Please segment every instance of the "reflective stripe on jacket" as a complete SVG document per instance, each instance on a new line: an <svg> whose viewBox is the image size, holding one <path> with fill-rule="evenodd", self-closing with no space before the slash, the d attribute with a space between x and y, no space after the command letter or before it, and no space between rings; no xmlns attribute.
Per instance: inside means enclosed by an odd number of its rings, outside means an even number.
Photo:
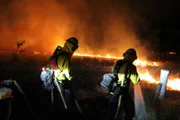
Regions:
<svg viewBox="0 0 180 120"><path fill-rule="evenodd" d="M129 88L130 84L131 81L133 84L138 84L140 80L139 73L138 75L137 69L135 65L131 64L128 65L128 63L126 63L122 65L118 72L118 84L122 84L122 85L120 86ZM127 76L129 79L124 79L125 74L126 70L127 66L128 67ZM111 71L113 71L115 66L113 66L113 70ZM123 81L123 84L122 83Z"/></svg>
<svg viewBox="0 0 180 120"><path fill-rule="evenodd" d="M56 78L56 79L61 80L71 80L72 79L71 70L70 65L71 67L70 63L71 65L70 60L70 58L68 54L69 53L58 56L57 61L57 65L59 69L59 70L54 72L56 73L54 74Z"/></svg>
<svg viewBox="0 0 180 120"><path fill-rule="evenodd" d="M54 70L54 77L58 80L71 80L72 78L70 64L70 58L68 53L67 52L63 52L61 55L60 53L58 57L57 55L56 62L58 69ZM51 69L50 64L47 64L47 68Z"/></svg>

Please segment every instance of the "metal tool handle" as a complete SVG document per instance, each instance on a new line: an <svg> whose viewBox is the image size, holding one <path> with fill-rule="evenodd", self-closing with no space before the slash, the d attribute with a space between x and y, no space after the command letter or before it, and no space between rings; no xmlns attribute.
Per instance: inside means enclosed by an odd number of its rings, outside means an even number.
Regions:
<svg viewBox="0 0 180 120"><path fill-rule="evenodd" d="M57 87L59 92L64 105L64 106L67 111L68 108L66 103L64 97L60 88L60 86L58 82L59 81L55 79L55 83Z"/></svg>

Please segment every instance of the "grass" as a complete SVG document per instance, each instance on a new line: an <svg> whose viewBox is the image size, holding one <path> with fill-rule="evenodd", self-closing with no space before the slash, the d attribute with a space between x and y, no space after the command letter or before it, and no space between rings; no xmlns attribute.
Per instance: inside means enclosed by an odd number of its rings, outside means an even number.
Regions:
<svg viewBox="0 0 180 120"><path fill-rule="evenodd" d="M152 84L142 83L143 94L145 101L147 110L150 117L149 120L178 120L180 119L180 115L177 114L180 112L180 96L179 92L171 90L166 91L165 96L163 100L157 100L159 99L154 100L155 91L157 86L156 84Z"/></svg>

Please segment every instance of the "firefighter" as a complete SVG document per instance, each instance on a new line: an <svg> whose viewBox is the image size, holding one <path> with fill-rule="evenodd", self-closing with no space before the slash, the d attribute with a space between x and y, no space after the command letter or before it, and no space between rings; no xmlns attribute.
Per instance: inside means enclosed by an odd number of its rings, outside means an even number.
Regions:
<svg viewBox="0 0 180 120"><path fill-rule="evenodd" d="M117 74L118 76L117 86L115 87L114 91L111 92L109 100L109 118L110 120L115 119L117 118L117 114L119 110L123 110L124 115L123 116L123 120L132 120L135 115L135 107L134 102L131 95L130 96L129 88L131 83L133 83L135 85L139 83L140 79L136 66L132 64L137 58L137 55L135 49L131 48L129 48L129 49L124 52L126 53L123 53L123 59L118 60L116 64L113 66L112 71L112 72ZM117 68L118 64L122 64L120 68L117 71ZM118 102L120 103L118 107ZM123 61L123 65L122 63Z"/></svg>
<svg viewBox="0 0 180 120"><path fill-rule="evenodd" d="M57 82L58 80L58 87L55 83L56 86L54 90L54 99L55 105L53 106L57 107L56 110L56 111L62 108L63 106L63 101L62 103L63 98L65 101L64 105L65 104L69 105L73 98L72 80L73 80L72 72L71 67L71 60L72 56L76 50L77 50L79 46L78 45L78 39L74 37L71 37L66 40L64 45L63 47L59 46L55 49L54 53L53 53L56 58L57 70L54 70L54 78ZM58 88L60 86L61 91L63 95L64 96L60 96L59 92L60 92ZM47 68L50 68L50 66L48 63Z"/></svg>

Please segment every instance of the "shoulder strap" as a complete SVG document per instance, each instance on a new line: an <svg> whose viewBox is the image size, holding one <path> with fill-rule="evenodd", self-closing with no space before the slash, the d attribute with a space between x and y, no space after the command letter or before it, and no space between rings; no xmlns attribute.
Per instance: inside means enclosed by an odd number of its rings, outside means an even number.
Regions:
<svg viewBox="0 0 180 120"><path fill-rule="evenodd" d="M127 75L128 71L129 68L130 64L130 63L127 62L128 65L127 66L125 72L125 78L129 78L127 77L128 73Z"/></svg>
<svg viewBox="0 0 180 120"><path fill-rule="evenodd" d="M118 60L115 65L113 72L114 73L118 74L119 71L122 66L127 63L128 64L125 70L125 74L124 72L125 76L123 77L128 78L127 74L128 76L127 72L128 74L128 68L129 70L130 63L126 62L128 61Z"/></svg>
<svg viewBox="0 0 180 120"><path fill-rule="evenodd" d="M62 55L68 54L64 51L61 52L56 55L56 64L58 67L57 62L58 64L58 58L61 54ZM62 66L64 66L66 60L64 60Z"/></svg>
<svg viewBox="0 0 180 120"><path fill-rule="evenodd" d="M58 69L58 65L57 65L57 58L58 58L58 56L60 56L61 54L65 54L66 52L60 49L62 49L62 47L58 46L55 50L49 61L50 67L52 70L57 70ZM60 52L59 51L60 51ZM58 52L59 52L59 53Z"/></svg>
<svg viewBox="0 0 180 120"><path fill-rule="evenodd" d="M56 55L58 51L62 49L62 47L61 46L57 46L53 53L53 55Z"/></svg>
<svg viewBox="0 0 180 120"><path fill-rule="evenodd" d="M126 62L122 60L118 60L116 63L114 68L112 72L118 74L119 71L122 65L126 63Z"/></svg>

